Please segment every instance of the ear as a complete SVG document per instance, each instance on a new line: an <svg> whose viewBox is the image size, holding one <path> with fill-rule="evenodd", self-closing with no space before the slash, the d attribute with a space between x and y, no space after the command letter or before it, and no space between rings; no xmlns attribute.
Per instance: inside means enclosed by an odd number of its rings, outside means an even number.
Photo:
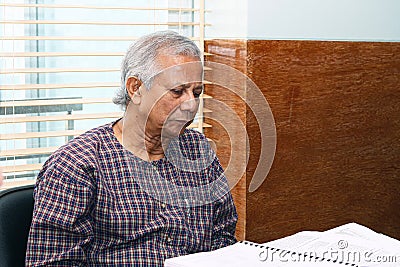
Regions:
<svg viewBox="0 0 400 267"><path fill-rule="evenodd" d="M132 76L128 78L128 79L126 82L126 88L130 98L135 104L139 104L140 102L140 97L141 97L139 89L142 84L142 82L136 77Z"/></svg>

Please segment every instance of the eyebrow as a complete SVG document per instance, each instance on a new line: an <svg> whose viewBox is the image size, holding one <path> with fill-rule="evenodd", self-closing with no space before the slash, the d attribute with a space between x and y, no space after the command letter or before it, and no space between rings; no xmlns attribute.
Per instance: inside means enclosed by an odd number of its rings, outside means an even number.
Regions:
<svg viewBox="0 0 400 267"><path fill-rule="evenodd" d="M185 89L186 89L190 87L190 85L188 84L182 84L177 86L174 88Z"/></svg>
<svg viewBox="0 0 400 267"><path fill-rule="evenodd" d="M186 84L182 84L174 87L172 88L186 89L192 86L190 85L192 84L187 83ZM195 85L194 89L198 89L202 87L203 85L202 83L198 83L200 84Z"/></svg>

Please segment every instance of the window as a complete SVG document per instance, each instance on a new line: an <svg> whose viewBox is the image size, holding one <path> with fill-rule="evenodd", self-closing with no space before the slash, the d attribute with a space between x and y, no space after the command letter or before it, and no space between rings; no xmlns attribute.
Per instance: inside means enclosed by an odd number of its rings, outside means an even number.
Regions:
<svg viewBox="0 0 400 267"><path fill-rule="evenodd" d="M136 38L150 32L169 29L177 31L193 39L203 52L204 26L204 0L198 0L123 0L115 1L107 0L99 1L73 0L69 1L53 0L16 0L10 1L1 0L0 6L0 161L6 180L6 186L11 186L21 183L33 182L43 163L52 152L72 138L91 128L116 119L122 115L122 111L112 102L115 90L119 85L120 75L119 71L122 57L131 42ZM206 126L200 117L193 126L201 129ZM203 110L201 104L200 115Z"/></svg>

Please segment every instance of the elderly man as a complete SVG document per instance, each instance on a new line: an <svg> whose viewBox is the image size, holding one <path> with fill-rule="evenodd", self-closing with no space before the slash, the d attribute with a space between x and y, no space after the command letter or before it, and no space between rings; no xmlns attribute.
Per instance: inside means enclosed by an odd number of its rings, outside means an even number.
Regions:
<svg viewBox="0 0 400 267"><path fill-rule="evenodd" d="M124 117L115 122L93 129L74 139L50 156L38 176L35 191L35 206L26 255L26 266L162 266L166 258L203 251L213 250L236 242L234 235L237 215L222 169L216 156L209 148L206 138L199 132L184 128L191 123L198 108L198 98L202 91L202 71L200 51L192 41L174 32L164 31L142 37L129 48L122 65L121 88L114 101L125 109Z"/></svg>

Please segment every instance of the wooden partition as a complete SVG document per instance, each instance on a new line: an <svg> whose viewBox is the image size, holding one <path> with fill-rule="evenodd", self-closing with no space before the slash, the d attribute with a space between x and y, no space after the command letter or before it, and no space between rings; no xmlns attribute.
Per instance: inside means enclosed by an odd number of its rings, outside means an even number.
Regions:
<svg viewBox="0 0 400 267"><path fill-rule="evenodd" d="M230 135L236 133L228 133L223 124L230 123L233 119L228 114L224 114L225 122L217 121L213 119L219 111L218 105L218 101L225 103L236 113L246 128L246 109L245 104L238 95L234 94L229 88L225 88L222 84L214 84L212 85L206 85L206 93L213 96L213 101L205 100L205 107L213 111L210 115L206 114L205 122L212 125L212 128L206 128L205 133L207 137L214 141L221 164L226 169L231 159L231 155L232 147ZM206 60L227 65L243 73L247 73L246 68L247 49L246 42L242 41L224 41L220 40L214 42L210 41L206 42L206 48L213 56L207 56ZM239 240L245 239L246 215L246 170L232 192L238 214L240 214L238 221L236 235ZM228 75L224 73L215 73L215 70L205 71L205 79L216 81L210 76L217 75ZM245 87L241 93L245 93ZM231 79L235 79L235 77L228 77ZM216 79L219 80L218 76Z"/></svg>
<svg viewBox="0 0 400 267"><path fill-rule="evenodd" d="M206 51L212 54L207 60L227 64L242 71L255 82L266 98L274 115L277 132L277 147L273 165L265 181L257 191L249 193L247 189L257 164L260 147L260 131L255 119L244 101L212 86L207 87L207 94L222 100L236 110L245 124L250 138L250 161L242 181L232 190L240 217L237 232L238 238L262 242L286 236L302 230L325 230L349 222L356 222L400 240L400 139L400 43L304 41L240 40L211 40L206 42ZM219 156L224 165L229 159L230 143L223 128L216 125L206 133L216 141Z"/></svg>

